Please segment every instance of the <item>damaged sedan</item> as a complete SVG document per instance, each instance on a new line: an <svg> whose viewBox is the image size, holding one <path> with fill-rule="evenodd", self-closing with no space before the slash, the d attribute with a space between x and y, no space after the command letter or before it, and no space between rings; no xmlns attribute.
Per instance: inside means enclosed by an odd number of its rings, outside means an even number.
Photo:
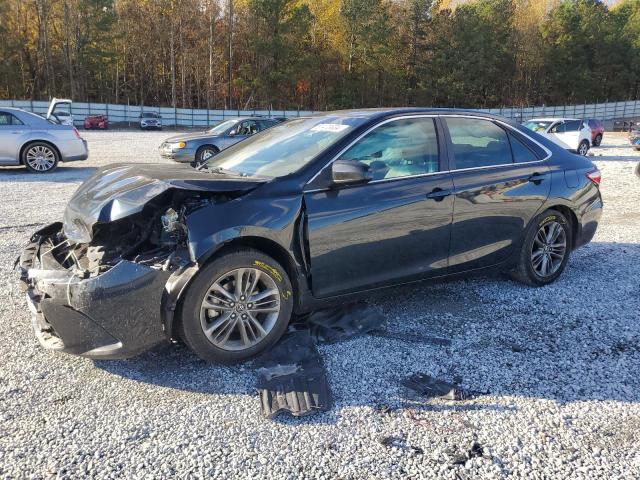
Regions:
<svg viewBox="0 0 640 480"><path fill-rule="evenodd" d="M592 240L603 208L599 190L600 173L588 159L571 154L547 139L501 117L457 110L417 109L380 109L331 113L293 120L260 133L215 155L199 170L183 165L114 165L98 171L79 187L66 208L63 219L34 233L18 262L36 335L44 347L93 358L128 358L163 342L180 338L204 360L232 363L245 360L270 347L283 335L292 316L346 300L356 294L378 288L493 269L509 272L515 278L534 287L550 284L560 276L572 250Z"/></svg>

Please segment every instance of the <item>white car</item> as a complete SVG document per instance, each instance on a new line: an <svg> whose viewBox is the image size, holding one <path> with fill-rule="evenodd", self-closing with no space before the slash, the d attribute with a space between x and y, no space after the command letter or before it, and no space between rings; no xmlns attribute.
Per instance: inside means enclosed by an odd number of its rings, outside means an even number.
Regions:
<svg viewBox="0 0 640 480"><path fill-rule="evenodd" d="M54 118L59 124L73 126L74 122L73 116L71 112L71 107L72 101L68 99L61 99L53 98L50 103L46 117L47 119Z"/></svg>
<svg viewBox="0 0 640 480"><path fill-rule="evenodd" d="M591 130L586 121L580 119L568 118L535 118L523 123L524 126L533 131L541 134L550 139L564 148L576 152L581 155L586 156L591 146Z"/></svg>

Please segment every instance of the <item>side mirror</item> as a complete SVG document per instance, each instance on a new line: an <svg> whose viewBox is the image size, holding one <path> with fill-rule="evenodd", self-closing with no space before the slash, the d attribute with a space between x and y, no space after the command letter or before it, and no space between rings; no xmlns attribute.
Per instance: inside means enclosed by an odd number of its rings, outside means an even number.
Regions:
<svg viewBox="0 0 640 480"><path fill-rule="evenodd" d="M372 176L367 165L361 162L349 160L338 160L332 163L332 181L334 185L347 185L367 183L372 180Z"/></svg>
<svg viewBox="0 0 640 480"><path fill-rule="evenodd" d="M235 136L237 133L236 129L232 129L234 130L229 131L228 136Z"/></svg>

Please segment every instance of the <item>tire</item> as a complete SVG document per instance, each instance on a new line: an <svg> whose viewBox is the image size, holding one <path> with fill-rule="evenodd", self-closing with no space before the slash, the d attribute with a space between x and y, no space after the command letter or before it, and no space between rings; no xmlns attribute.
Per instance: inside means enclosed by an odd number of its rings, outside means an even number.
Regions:
<svg viewBox="0 0 640 480"><path fill-rule="evenodd" d="M243 361L255 356L276 343L287 329L293 308L293 290L287 273L274 259L256 250L250 249L238 249L215 259L200 272L189 286L181 306L180 335L189 348L205 361L231 364ZM238 283L243 286L239 292L252 287L257 275L258 280L253 290L253 296L241 296L236 287ZM259 312L257 304L258 300L265 312ZM263 294L252 303L248 300ZM205 300L207 305L214 308L205 308ZM224 289L226 293L221 293L219 289ZM274 292L269 295L263 296L270 291ZM260 323L261 329L255 326ZM238 274L242 280L238 282Z"/></svg>
<svg viewBox="0 0 640 480"><path fill-rule="evenodd" d="M555 210L549 209L536 217L528 226L515 269L512 273L513 278L525 284L536 287L547 285L554 282L563 272L569 257L572 245L571 230L569 222L563 214ZM557 246L545 250L538 236L541 232L548 232L556 227L562 230L553 242L545 242ZM552 265L546 275L543 271L544 256L548 256L546 265L550 264L548 259L553 259ZM557 255L561 249L557 245L562 244L564 238L564 249L561 260ZM536 255L536 252L544 251L550 252ZM546 236L545 240L550 239Z"/></svg>
<svg viewBox="0 0 640 480"><path fill-rule="evenodd" d="M635 175L640 178L640 164L639 162L636 166L635 171ZM639 151L640 149L640 148L638 149Z"/></svg>
<svg viewBox="0 0 640 480"><path fill-rule="evenodd" d="M597 134L594 140L593 141L593 145L597 147L598 147L601 145L602 139L603 138L602 134Z"/></svg>
<svg viewBox="0 0 640 480"><path fill-rule="evenodd" d="M640 147L638 146L637 146L633 148L637 151L640 151Z"/></svg>
<svg viewBox="0 0 640 480"><path fill-rule="evenodd" d="M217 147L209 145L206 145L199 148L196 153L195 157L196 165L200 165L204 163L221 151Z"/></svg>
<svg viewBox="0 0 640 480"><path fill-rule="evenodd" d="M60 158L58 151L51 144L44 142L34 142L26 146L22 154L22 162L30 173L47 173L51 172L57 168Z"/></svg>
<svg viewBox="0 0 640 480"><path fill-rule="evenodd" d="M582 140L579 145L577 151L579 155L586 156L589 150L589 141L587 140Z"/></svg>

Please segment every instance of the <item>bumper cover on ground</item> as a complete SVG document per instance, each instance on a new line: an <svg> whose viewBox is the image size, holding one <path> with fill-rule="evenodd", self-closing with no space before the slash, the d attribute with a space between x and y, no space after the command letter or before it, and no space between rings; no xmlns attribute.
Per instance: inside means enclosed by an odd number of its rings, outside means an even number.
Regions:
<svg viewBox="0 0 640 480"><path fill-rule="evenodd" d="M57 222L35 233L19 259L20 277L25 289L36 336L44 347L93 358L129 358L169 338L162 328L161 308L165 285L171 273L127 261L122 261L106 272L92 278L83 278L66 269L49 254L41 251L43 242L62 228Z"/></svg>

